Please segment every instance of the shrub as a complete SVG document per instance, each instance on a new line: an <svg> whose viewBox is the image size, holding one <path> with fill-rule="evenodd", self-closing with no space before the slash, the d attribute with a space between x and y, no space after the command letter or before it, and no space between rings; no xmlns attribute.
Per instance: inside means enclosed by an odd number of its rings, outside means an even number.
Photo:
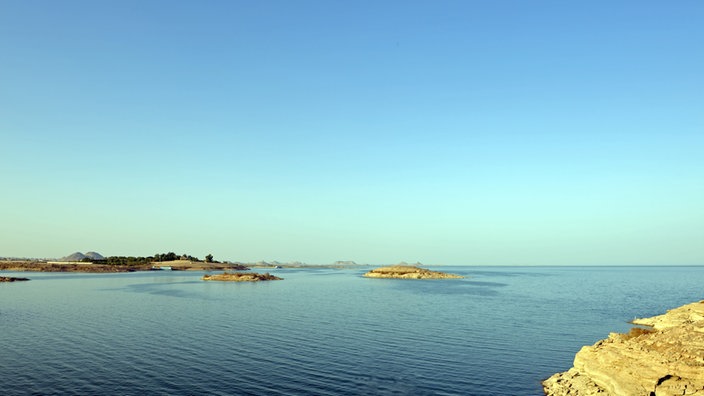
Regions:
<svg viewBox="0 0 704 396"><path fill-rule="evenodd" d="M650 328L636 327L632 327L629 332L624 334L623 335L622 339L624 340L628 340L642 335L649 334L655 332L655 330Z"/></svg>

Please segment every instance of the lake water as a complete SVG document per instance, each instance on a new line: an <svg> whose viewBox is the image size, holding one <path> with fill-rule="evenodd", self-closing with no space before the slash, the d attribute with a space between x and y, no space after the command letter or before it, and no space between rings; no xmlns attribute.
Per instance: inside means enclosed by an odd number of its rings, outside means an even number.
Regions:
<svg viewBox="0 0 704 396"><path fill-rule="evenodd" d="M32 281L0 284L0 392L4 395L207 395L542 395L541 379L569 368L578 349L606 337L611 331L626 332L629 319L663 313L667 309L704 298L704 267L433 267L469 277L461 280L398 280L361 278L364 270L286 269L270 271L286 280L260 283L226 283L201 281L202 272L149 272L118 274L14 273Z"/></svg>

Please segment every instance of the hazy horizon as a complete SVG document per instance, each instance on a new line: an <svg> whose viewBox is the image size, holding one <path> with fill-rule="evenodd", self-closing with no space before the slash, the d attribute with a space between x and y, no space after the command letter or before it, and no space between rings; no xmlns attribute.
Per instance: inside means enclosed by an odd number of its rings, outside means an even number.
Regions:
<svg viewBox="0 0 704 396"><path fill-rule="evenodd" d="M704 3L639 1L571 3L450 1L446 2L301 2L37 1L0 2L0 149L0 180L5 190L0 198L0 255L15 257L62 257L85 248L107 255L147 256L170 251L225 260L324 263L346 260L364 263L418 262L435 265L704 265L704 51Z"/></svg>
<svg viewBox="0 0 704 396"><path fill-rule="evenodd" d="M426 263L414 261L410 262L405 261L385 262L357 262L353 260L335 260L328 262L305 262L298 260L285 261L274 259L242 260L235 258L230 258L214 257L214 261L255 265L260 264L300 265L309 266L353 265L366 266L380 266L403 265L445 267L574 267L572 268L581 267L700 267L704 264L675 264L671 263L655 264L626 264L610 263L588 264L558 264L560 263L549 264L469 264ZM40 257L36 256L9 256L0 254L0 260L4 259L19 260L60 260L66 258L67 256ZM114 256L121 257L150 257L155 254L136 255L132 254L111 254L102 256L107 257ZM200 260L204 260L204 257L195 255ZM77 251L70 254L85 253ZM178 253L179 256L185 253Z"/></svg>

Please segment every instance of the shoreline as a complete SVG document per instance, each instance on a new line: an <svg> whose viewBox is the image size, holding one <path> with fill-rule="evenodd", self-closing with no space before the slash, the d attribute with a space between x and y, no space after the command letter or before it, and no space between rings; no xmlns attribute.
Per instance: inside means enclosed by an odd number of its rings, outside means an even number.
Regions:
<svg viewBox="0 0 704 396"><path fill-rule="evenodd" d="M320 265L308 264L289 264L265 265L254 263L211 263L182 260L156 262L140 265L119 265L97 264L89 262L30 261L8 260L0 261L0 271L33 272L79 272L94 273L129 272L161 270L159 267L172 267L169 269L177 271L184 270L196 271L227 270L244 271L256 269L267 269L271 270L280 269L356 269L363 270L368 269L372 265L358 264L324 264Z"/></svg>
<svg viewBox="0 0 704 396"><path fill-rule="evenodd" d="M148 264L138 265L119 265L97 264L86 262L77 263L75 262L51 262L29 261L0 261L0 271L29 272L71 272L94 273L115 273L168 270L174 270L178 271L183 270L198 271L221 270L249 270L249 267L237 264L194 262L183 260L168 262L153 262Z"/></svg>

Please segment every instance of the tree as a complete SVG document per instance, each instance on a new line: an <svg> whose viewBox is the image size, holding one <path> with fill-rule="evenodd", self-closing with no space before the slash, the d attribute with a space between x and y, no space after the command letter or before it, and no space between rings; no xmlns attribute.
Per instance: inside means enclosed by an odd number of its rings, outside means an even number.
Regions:
<svg viewBox="0 0 704 396"><path fill-rule="evenodd" d="M210 263L214 262L213 261L213 255L211 254L209 254L205 256L205 262Z"/></svg>

